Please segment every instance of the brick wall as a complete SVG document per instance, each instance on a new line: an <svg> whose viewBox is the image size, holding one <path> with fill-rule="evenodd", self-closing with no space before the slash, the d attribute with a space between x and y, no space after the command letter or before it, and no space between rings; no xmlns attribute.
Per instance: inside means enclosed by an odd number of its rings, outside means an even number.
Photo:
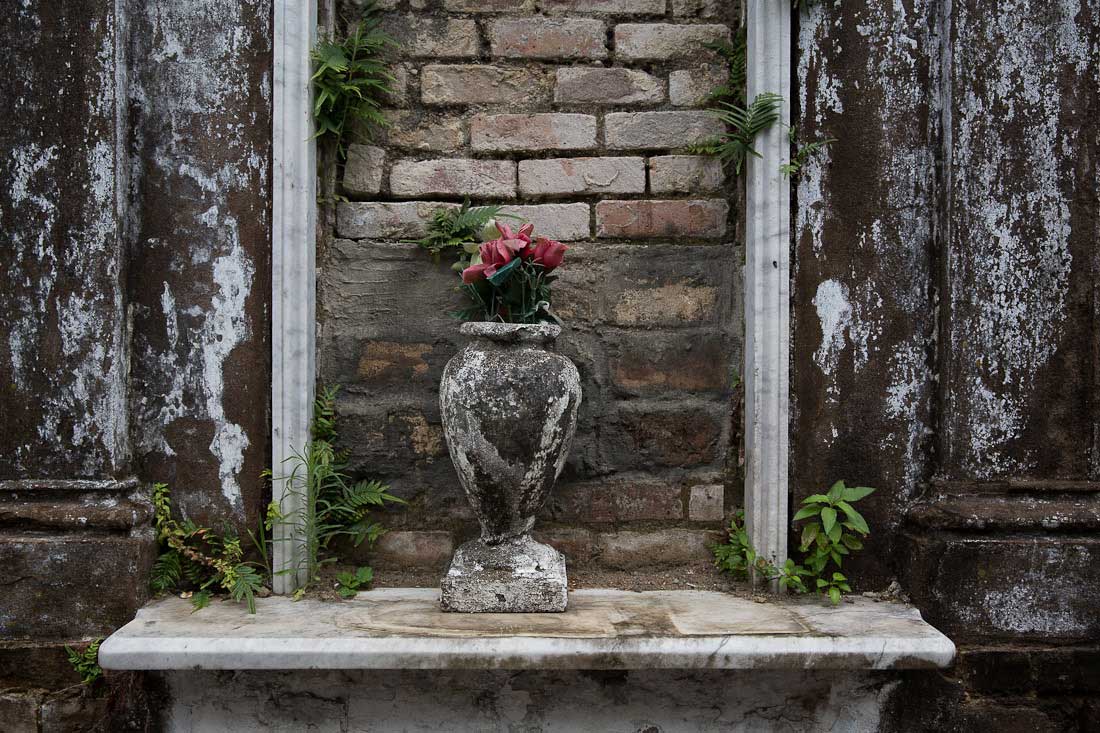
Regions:
<svg viewBox="0 0 1100 733"><path fill-rule="evenodd" d="M341 386L342 433L360 471L389 480L411 506L388 521L397 528L382 544L383 561L421 561L442 568L452 543L474 534L474 524L447 455L437 406L440 370L463 343L448 312L462 302L447 262L437 266L407 241L421 236L431 211L469 197L478 203L499 203L536 225L536 231L571 244L554 304L570 327L559 346L583 372L584 403L572 456L539 526L544 536L564 549L573 564L595 563L624 569L640 559L673 564L706 558L706 531L720 526L724 508L740 502L736 458L740 427L734 412L741 346L740 247L734 184L714 159L685 154L684 147L722 131L719 122L700 109L706 93L723 79L723 64L702 44L729 38L737 13L733 3L684 0L415 0L389 4L385 27L403 44L394 70L399 83L387 115L393 125L367 145L352 145L341 185L348 202L336 205L333 238L322 261L321 372L324 382Z"/></svg>

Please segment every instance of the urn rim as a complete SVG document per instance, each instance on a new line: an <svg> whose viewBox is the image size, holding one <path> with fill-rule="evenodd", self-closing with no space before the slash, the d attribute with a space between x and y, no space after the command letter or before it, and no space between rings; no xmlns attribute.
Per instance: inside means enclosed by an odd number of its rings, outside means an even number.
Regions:
<svg viewBox="0 0 1100 733"><path fill-rule="evenodd" d="M560 334L563 328L555 324L524 324L493 322L466 322L460 328L460 333L466 336L477 337L501 343L552 343Z"/></svg>

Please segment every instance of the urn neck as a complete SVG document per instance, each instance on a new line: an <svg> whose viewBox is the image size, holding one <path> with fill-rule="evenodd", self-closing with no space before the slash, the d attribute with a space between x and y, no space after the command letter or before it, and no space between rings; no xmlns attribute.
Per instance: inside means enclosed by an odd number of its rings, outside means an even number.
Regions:
<svg viewBox="0 0 1100 733"><path fill-rule="evenodd" d="M469 322L463 324L460 329L460 333L466 336L475 337L502 344L552 344L561 332L561 327L553 324L519 324L492 322Z"/></svg>

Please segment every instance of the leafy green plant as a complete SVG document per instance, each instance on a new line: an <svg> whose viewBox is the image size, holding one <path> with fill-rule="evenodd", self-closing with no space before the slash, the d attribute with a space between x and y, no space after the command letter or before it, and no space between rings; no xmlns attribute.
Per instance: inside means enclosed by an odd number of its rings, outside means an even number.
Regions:
<svg viewBox="0 0 1100 733"><path fill-rule="evenodd" d="M728 68L728 76L727 81L710 92L707 97L708 102L743 105L746 96L747 78L747 30L743 27L737 31L732 42L714 42L705 44L705 48L715 52L725 61Z"/></svg>
<svg viewBox="0 0 1100 733"><path fill-rule="evenodd" d="M696 154L718 155L721 161L734 164L735 172L739 175L748 156L762 157L753 146L756 137L769 128L779 119L782 96L772 93L761 93L747 106L734 102L721 102L708 110L727 125L728 131L721 136L689 147L689 151Z"/></svg>
<svg viewBox="0 0 1100 733"><path fill-rule="evenodd" d="M797 137L797 128L792 126L789 130L789 139L792 146L796 146L796 151L790 162L780 166L780 171L786 176L797 175L810 157L820 152L832 143L837 142L837 138L825 138L798 146Z"/></svg>
<svg viewBox="0 0 1100 733"><path fill-rule="evenodd" d="M459 272L469 266L471 257L477 253L483 231L494 219L503 218L519 219L510 215L501 214L502 207L495 205L489 206L471 207L469 198L465 200L459 209L445 208L435 211L427 227L427 235L416 243L430 254L437 263L443 254L454 254L458 258L451 268Z"/></svg>
<svg viewBox="0 0 1100 733"><path fill-rule="evenodd" d="M355 128L369 130L371 126L386 127L387 122L382 112L382 104L386 95L391 95L394 78L389 72L384 58L387 48L397 44L380 29L377 4L368 1L359 20L352 25L346 37L338 40L333 38L319 40L311 54L315 70L311 78L314 88L314 103L313 112L316 128L314 137L334 142L341 160L346 159L347 151L345 140L353 121L362 122Z"/></svg>
<svg viewBox="0 0 1100 733"><path fill-rule="evenodd" d="M337 559L328 554L331 542L338 537L349 537L357 547L365 541L372 545L385 531L384 527L372 518L372 511L388 503L405 503L403 499L389 493L389 487L374 480L354 480L346 474L347 451L336 451L334 444L337 439L335 405L337 389L323 387L316 398L311 433L312 439L302 451L293 453L289 460L291 467L289 475L283 477L288 483L288 492L298 495L300 508L282 518L299 524L301 531L301 541L296 547L291 567L279 572L294 572L304 570L309 584L319 580L321 568Z"/></svg>
<svg viewBox="0 0 1100 733"><path fill-rule="evenodd" d="M240 539L230 534L220 535L189 520L178 521L172 517L170 489L167 484L158 483L153 486L154 524L161 551L154 563L151 580L151 589L158 594L186 586L190 587L192 604L196 611L209 604L214 590L224 590L234 601L246 603L249 613L255 613L255 596L263 590L267 567L245 561Z"/></svg>
<svg viewBox="0 0 1100 733"><path fill-rule="evenodd" d="M373 571L371 567L366 566L356 568L355 572L341 572L336 575L337 587L338 594L343 598L347 599L355 597L359 590L368 586L373 579Z"/></svg>
<svg viewBox="0 0 1100 733"><path fill-rule="evenodd" d="M92 641L82 650L78 651L67 645L64 648L67 654L70 665L80 677L82 684L90 687L101 678L103 671L98 662L98 650L104 638L100 637Z"/></svg>
<svg viewBox="0 0 1100 733"><path fill-rule="evenodd" d="M870 533L865 518L851 505L873 493L874 489L867 487L847 487L844 481L837 481L826 494L814 494L803 500L803 506L794 516L794 521L806 520L801 536L800 551L808 553L805 560L808 567L818 576L822 575L830 560L840 569L844 556L863 548L862 539Z"/></svg>
<svg viewBox="0 0 1100 733"><path fill-rule="evenodd" d="M799 550L803 555L800 563L790 558L779 568L755 551L744 525L744 512L739 512L731 519L727 541L712 548L718 569L746 579L752 571L767 581L776 580L781 587L799 593L808 593L804 578L813 578L815 591L828 597L836 605L843 594L851 591L846 578L840 571L844 556L863 548L862 539L870 533L865 518L851 505L874 492L872 487L846 487L844 480L834 483L828 493L811 495L802 501L803 507L794 515L793 522L804 522ZM827 573L830 562L837 568L831 574Z"/></svg>

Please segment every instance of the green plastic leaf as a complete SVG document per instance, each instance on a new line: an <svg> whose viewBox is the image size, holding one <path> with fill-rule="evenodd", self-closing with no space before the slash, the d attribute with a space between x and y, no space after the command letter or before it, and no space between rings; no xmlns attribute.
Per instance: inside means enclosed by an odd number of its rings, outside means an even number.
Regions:
<svg viewBox="0 0 1100 733"><path fill-rule="evenodd" d="M488 278L489 282L494 286L499 287L508 282L512 275L520 264L522 260L519 258L515 258L507 264L496 271L492 276Z"/></svg>

